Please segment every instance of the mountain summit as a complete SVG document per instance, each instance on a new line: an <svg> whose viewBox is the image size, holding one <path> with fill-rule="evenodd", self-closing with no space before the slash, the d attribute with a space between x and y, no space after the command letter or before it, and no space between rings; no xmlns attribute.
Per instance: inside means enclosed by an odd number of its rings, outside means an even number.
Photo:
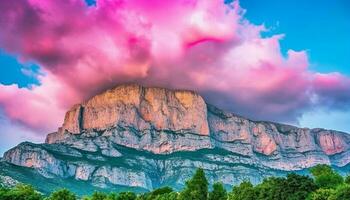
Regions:
<svg viewBox="0 0 350 200"><path fill-rule="evenodd" d="M29 176L37 175L35 180L42 178L64 187L72 182L107 189L131 187L142 190L148 190L165 185L181 188L196 168L202 168L206 171L209 181L221 180L225 185L234 185L247 178L256 183L268 176L282 176L291 171L302 173L306 169L318 164L330 164L341 172L348 167L350 160L350 153L349 149L350 135L341 132L319 129L298 128L293 126L269 122L253 121L219 109L206 103L201 96L191 91L173 90L135 85L121 85L96 96L85 102L74 106L67 112L62 126L58 131L47 135L45 144L22 143L5 153L0 174L20 180L30 180ZM15 176L12 170L26 171L19 176ZM36 184L46 190L45 185Z"/></svg>

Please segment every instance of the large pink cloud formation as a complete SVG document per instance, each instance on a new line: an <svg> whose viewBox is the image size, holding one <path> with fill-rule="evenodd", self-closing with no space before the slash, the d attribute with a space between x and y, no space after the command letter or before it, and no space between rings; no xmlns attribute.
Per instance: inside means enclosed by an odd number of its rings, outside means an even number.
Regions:
<svg viewBox="0 0 350 200"><path fill-rule="evenodd" d="M287 56L282 55L279 42L284 36L261 37L261 32L266 31L265 27L252 24L244 18L244 10L239 7L239 3L224 4L222 0L98 0L95 6L89 6L82 0L47 1L37 0L2 0L0 4L0 47L13 55L18 55L21 62L35 62L40 66L43 73L38 75L41 84L26 88L20 88L16 85L0 85L0 105L7 116L13 120L34 129L44 131L56 129L61 124L66 108L119 83L134 82L143 84L195 90L202 94L210 103L255 119L274 120L286 122L295 122L300 114L314 106L326 106L343 107L349 105L350 93L350 80L338 73L323 74L315 73L308 70L309 62L305 51L298 52L291 50L287 52Z"/></svg>

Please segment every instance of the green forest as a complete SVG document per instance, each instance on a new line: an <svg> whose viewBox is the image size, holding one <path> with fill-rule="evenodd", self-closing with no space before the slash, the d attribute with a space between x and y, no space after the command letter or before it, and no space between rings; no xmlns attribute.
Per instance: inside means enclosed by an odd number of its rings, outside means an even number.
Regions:
<svg viewBox="0 0 350 200"><path fill-rule="evenodd" d="M0 200L75 200L79 199L86 200L350 200L350 175L344 178L329 166L325 165L318 165L310 169L310 176L304 175L300 175L293 173L289 174L285 177L270 177L265 179L259 184L253 185L250 181L246 180L231 189L227 191L222 183L218 182L210 186L207 180L203 169L198 169L190 180L187 181L185 187L180 191L176 191L169 187L163 187L147 193L137 194L131 192L111 193L95 192L89 196L78 197L68 189L62 189L55 191L48 195L44 195L37 191L32 186L20 184L12 188L0 187Z"/></svg>

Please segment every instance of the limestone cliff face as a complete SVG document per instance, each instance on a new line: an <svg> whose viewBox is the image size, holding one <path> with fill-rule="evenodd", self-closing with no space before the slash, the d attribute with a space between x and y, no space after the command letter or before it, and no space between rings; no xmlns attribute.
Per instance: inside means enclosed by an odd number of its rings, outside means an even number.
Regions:
<svg viewBox="0 0 350 200"><path fill-rule="evenodd" d="M198 95L189 91L172 91L160 88L145 88L138 85L127 85L114 88L94 97L86 102L75 106L67 112L64 123L62 128L73 134L79 134L83 130L103 130L120 125L133 127L139 131L143 131L149 129L175 131L186 131L194 134L205 135L209 134L206 105L203 99Z"/></svg>
<svg viewBox="0 0 350 200"><path fill-rule="evenodd" d="M210 181L220 180L229 185L235 184L247 178L255 182L261 181L267 175L282 175L289 171L306 169L317 164L330 164L340 167L346 166L350 161L350 152L349 148L350 136L345 133L330 130L301 128L269 122L261 122L253 121L219 109L206 103L199 95L189 91L176 91L159 88L149 88L136 85L123 85L107 91L71 108L67 113L62 127L56 132L47 135L46 144L36 145L24 143L10 150L5 154L4 159L13 164L37 169L43 176L51 177L73 178L79 180L88 182L100 187L109 187L113 185L133 186L149 189L167 184L181 187L196 167L202 167L208 172ZM67 156L71 159L65 160L61 155Z"/></svg>

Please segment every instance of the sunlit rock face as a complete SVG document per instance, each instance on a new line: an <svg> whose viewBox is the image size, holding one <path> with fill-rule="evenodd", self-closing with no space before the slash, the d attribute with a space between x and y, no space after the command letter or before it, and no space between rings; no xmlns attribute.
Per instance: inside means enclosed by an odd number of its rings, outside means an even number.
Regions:
<svg viewBox="0 0 350 200"><path fill-rule="evenodd" d="M201 96L189 91L173 91L160 88L147 88L137 85L126 85L114 88L94 97L86 102L75 106L67 112L64 123L62 128L73 134L80 134L82 130L103 130L120 125L132 127L139 131L145 131L151 129L173 131L185 131L200 135L209 135L209 130L208 126L206 105Z"/></svg>
<svg viewBox="0 0 350 200"><path fill-rule="evenodd" d="M249 179L255 183L270 175L284 175L288 172L306 169L318 164L331 164L338 167L345 167L350 161L350 153L349 148L350 136L345 133L320 129L299 128L292 126L268 122L261 122L253 121L219 109L211 105L206 104L202 97L192 91L179 91L160 88L144 87L137 85L122 85L98 95L83 103L73 106L66 114L64 122L57 132L48 134L45 144L36 145L28 143L23 143L8 151L4 157L6 161L16 165L23 166L37 170L45 177L51 177L72 178L90 183L98 187L112 187L118 185L144 188L149 190L164 185L170 185L180 189L196 168L200 167L206 170L210 183L220 179L227 185L236 184L245 179Z"/></svg>
<svg viewBox="0 0 350 200"><path fill-rule="evenodd" d="M346 137L343 136L345 135L337 134L337 132L332 131L328 131L320 130L320 131L318 134L318 140L321 147L324 152L328 155L332 155L343 152L346 150L347 150L348 146L346 142Z"/></svg>

